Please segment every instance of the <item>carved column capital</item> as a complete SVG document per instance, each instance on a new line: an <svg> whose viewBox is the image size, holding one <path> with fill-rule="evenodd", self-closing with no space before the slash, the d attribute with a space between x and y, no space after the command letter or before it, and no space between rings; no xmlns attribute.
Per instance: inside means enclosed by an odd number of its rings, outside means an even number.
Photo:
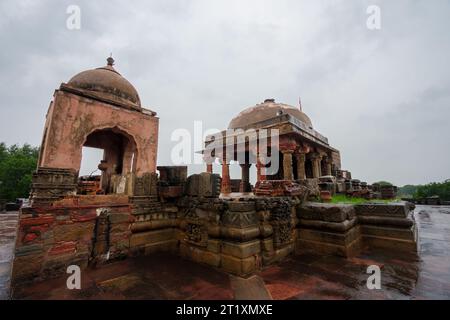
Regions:
<svg viewBox="0 0 450 320"><path fill-rule="evenodd" d="M308 153L308 158L312 160L316 160L321 158L319 153L313 152L312 153Z"/></svg>
<svg viewBox="0 0 450 320"><path fill-rule="evenodd" d="M280 149L280 152L283 154L292 154L296 151L293 149Z"/></svg>
<svg viewBox="0 0 450 320"><path fill-rule="evenodd" d="M303 152L299 150L297 150L294 155L295 155L295 156L298 162L299 161L303 161L303 163L306 159L306 153Z"/></svg>

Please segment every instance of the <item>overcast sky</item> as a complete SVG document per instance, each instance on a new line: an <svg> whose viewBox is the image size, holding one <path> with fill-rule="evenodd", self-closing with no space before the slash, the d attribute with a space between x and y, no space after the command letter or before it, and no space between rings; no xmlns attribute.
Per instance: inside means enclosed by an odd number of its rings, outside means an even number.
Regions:
<svg viewBox="0 0 450 320"><path fill-rule="evenodd" d="M343 168L350 170L354 177L371 182L388 179L398 185L426 183L450 178L450 0L419 1L296 0L288 1L209 0L195 1L120 1L0 0L0 140L8 144L21 143L40 144L46 112L54 90L80 71L105 65L105 59L112 52L119 72L137 87L144 106L157 112L160 119L158 165L171 165L170 152L176 142L171 142L170 135L177 128L193 129L195 120L202 120L205 128L225 129L232 118L243 109L269 98L296 106L301 95L304 110L311 118L315 129L329 138L330 144L341 151ZM81 8L81 30L70 30L66 27L67 7L74 4ZM368 5L378 5L381 9L381 30L368 30L366 23L369 16L366 12ZM191 166L190 173L204 168Z"/></svg>

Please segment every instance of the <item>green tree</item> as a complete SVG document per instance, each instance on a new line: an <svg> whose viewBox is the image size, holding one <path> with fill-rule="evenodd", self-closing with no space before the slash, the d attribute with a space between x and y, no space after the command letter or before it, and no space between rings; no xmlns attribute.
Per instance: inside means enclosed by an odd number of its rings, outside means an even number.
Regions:
<svg viewBox="0 0 450 320"><path fill-rule="evenodd" d="M28 197L30 190L32 173L36 168L38 156L38 149L27 144L25 144L21 147L17 145L13 145L7 148L5 143L0 143L0 199L4 199L9 201L13 201L17 198L24 198Z"/></svg>
<svg viewBox="0 0 450 320"><path fill-rule="evenodd" d="M403 197L413 197L416 193L419 186L411 185L406 185L398 189L398 194Z"/></svg>
<svg viewBox="0 0 450 320"><path fill-rule="evenodd" d="M447 182L437 183L436 182L421 186L418 186L415 196L417 198L424 198L434 196L439 196L441 200L450 201L450 181L445 181Z"/></svg>

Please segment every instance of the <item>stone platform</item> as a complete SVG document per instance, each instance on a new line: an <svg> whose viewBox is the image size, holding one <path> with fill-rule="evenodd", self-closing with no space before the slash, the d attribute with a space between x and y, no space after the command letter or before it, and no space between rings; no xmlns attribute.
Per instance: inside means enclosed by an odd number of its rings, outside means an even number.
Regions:
<svg viewBox="0 0 450 320"><path fill-rule="evenodd" d="M232 276L217 269L189 261L169 253L152 254L144 257L131 258L95 268L89 268L82 272L82 290L69 291L65 286L66 276L33 284L16 293L16 298L27 299L234 299L270 298L277 299L450 299L450 207L417 206L414 215L419 231L419 246L418 256L391 252L378 248L369 248L351 258L346 258L334 255L319 255L308 252L292 255L278 264L269 266L247 279ZM381 268L381 290L370 290L366 288L367 266L376 264ZM4 241L4 233L0 233L0 241Z"/></svg>

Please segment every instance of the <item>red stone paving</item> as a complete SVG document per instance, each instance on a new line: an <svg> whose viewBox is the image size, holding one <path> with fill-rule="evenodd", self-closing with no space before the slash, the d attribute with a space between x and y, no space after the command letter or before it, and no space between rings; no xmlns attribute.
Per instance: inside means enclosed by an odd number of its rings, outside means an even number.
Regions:
<svg viewBox="0 0 450 320"><path fill-rule="evenodd" d="M259 275L272 299L450 299L450 207L433 207L417 206L415 216L419 226L420 242L419 258L397 254L388 254L382 251L365 252L356 257L349 259L332 256L322 256L307 254L293 256L280 264L264 269ZM194 263L169 254L155 254L155 255L126 260L84 271L82 275L82 290L69 291L65 286L66 276L27 287L25 291L18 293L19 298L32 299L232 299L236 296L241 297L246 293L234 292L228 275L212 268ZM376 264L381 268L381 290L369 290L366 285L367 277L367 266Z"/></svg>

